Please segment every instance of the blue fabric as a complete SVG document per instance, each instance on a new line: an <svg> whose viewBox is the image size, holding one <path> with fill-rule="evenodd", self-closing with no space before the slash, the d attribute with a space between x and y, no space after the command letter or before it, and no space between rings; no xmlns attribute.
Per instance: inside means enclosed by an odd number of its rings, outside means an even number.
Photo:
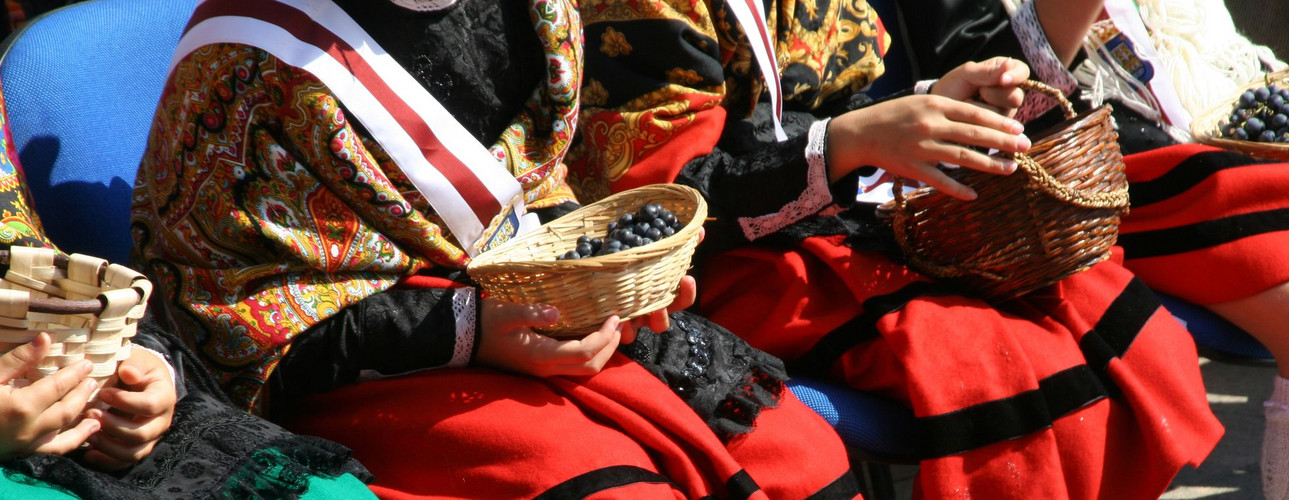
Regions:
<svg viewBox="0 0 1289 500"><path fill-rule="evenodd" d="M92 0L62 8L34 19L7 40L9 46L0 63L0 82L3 86L14 141L37 211L50 237L62 250L93 255L124 264L132 247L128 229L131 191L171 56L197 0Z"/></svg>
<svg viewBox="0 0 1289 500"><path fill-rule="evenodd" d="M893 400L869 394L835 383L816 379L794 376L787 385L796 397L821 416L835 429L846 445L852 449L871 456L892 459L910 459L916 456L917 450L914 427L915 423L914 416L910 409Z"/></svg>
<svg viewBox="0 0 1289 500"><path fill-rule="evenodd" d="M1202 307L1177 298L1156 292L1164 306L1180 321L1185 324L1199 346L1244 358L1271 359L1272 355L1260 342L1237 326Z"/></svg>

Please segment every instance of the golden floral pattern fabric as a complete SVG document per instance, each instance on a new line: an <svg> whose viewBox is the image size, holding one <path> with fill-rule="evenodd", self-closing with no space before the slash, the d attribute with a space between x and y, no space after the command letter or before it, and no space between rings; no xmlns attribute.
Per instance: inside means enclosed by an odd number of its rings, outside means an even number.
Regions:
<svg viewBox="0 0 1289 500"><path fill-rule="evenodd" d="M284 63L262 49L238 44L215 44L198 49L177 64L165 88L136 183L132 225L140 265L153 277L169 302L172 319L185 331L233 401L251 409L259 400L265 382L296 336L346 307L426 268L464 268L469 259L421 194L374 140L350 121L336 97L313 75ZM544 85L489 150L521 181L530 208L552 206L572 200L562 161L576 123L581 43L576 13L567 1L534 0L530 10L549 63Z"/></svg>
<svg viewBox="0 0 1289 500"><path fill-rule="evenodd" d="M651 182L668 182L686 161L711 150L719 136L727 113L745 117L756 104L763 89L745 33L723 3L694 0L643 2L620 0L590 0L578 4L586 30L587 47L580 134L582 141L572 154L570 182L584 202L598 199L612 192ZM864 89L885 70L882 59L891 40L874 9L862 0L779 0L768 13L787 109L811 110Z"/></svg>
<svg viewBox="0 0 1289 500"><path fill-rule="evenodd" d="M0 138L0 149L3 153L0 157L0 249L6 249L12 246L29 246L49 248L54 247L48 240L33 207L29 190L17 161L18 157L8 125L3 97L0 95L0 129L4 130Z"/></svg>

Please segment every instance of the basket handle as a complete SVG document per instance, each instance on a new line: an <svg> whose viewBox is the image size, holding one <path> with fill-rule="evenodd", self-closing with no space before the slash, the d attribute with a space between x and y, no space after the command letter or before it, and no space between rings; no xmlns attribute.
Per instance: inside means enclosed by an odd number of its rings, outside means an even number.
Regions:
<svg viewBox="0 0 1289 500"><path fill-rule="evenodd" d="M1128 192L1124 190L1094 194L1085 194L1066 186L1054 178L1037 162L1024 153L1013 153L1013 158L1021 169L1042 189L1064 202L1087 208L1122 208L1128 206ZM1025 90L1040 92L1055 100L1060 104L1067 120L1077 116L1072 104L1060 90L1040 81L1034 80L1027 80L1017 85ZM906 204L903 191L906 179L900 176L896 176L893 183L893 194L897 211L904 211Z"/></svg>
<svg viewBox="0 0 1289 500"><path fill-rule="evenodd" d="M88 314L97 315L103 312L107 305L106 301L101 297L92 299L30 298L27 306L29 311L51 314ZM70 261L68 256L60 252L54 255L54 265L65 268ZM10 265L11 252L6 249L0 249L0 265ZM104 277L100 270L100 280ZM140 298L144 296L140 291Z"/></svg>
<svg viewBox="0 0 1289 500"><path fill-rule="evenodd" d="M1027 80L1018 84L1019 87L1027 91L1036 91L1042 93L1058 102L1061 106L1067 119L1075 117L1077 114L1074 109L1072 103L1068 100L1063 92L1045 83L1035 80Z"/></svg>

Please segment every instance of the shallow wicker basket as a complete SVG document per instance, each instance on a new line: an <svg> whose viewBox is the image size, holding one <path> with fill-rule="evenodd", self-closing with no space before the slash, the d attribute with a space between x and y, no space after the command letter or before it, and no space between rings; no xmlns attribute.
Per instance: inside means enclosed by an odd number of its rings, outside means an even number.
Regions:
<svg viewBox="0 0 1289 500"><path fill-rule="evenodd" d="M949 175L979 193L975 201L962 201L925 186L905 195L900 179L896 183L894 200L879 207L912 267L925 274L953 282L994 302L1019 296L1083 270L1108 257L1117 238L1120 219L1129 210L1125 168L1108 107L1103 106L1077 116L1063 93L1038 82L1027 82L1021 86L1048 94L1062 104L1068 120L1031 138L1034 144L1026 154L1017 154L1018 171L1006 177L965 168L950 170Z"/></svg>
<svg viewBox="0 0 1289 500"><path fill-rule="evenodd" d="M1191 123L1191 132L1195 139L1202 143L1240 152L1258 158L1274 160L1289 160L1289 143L1268 143L1230 139L1221 136L1220 129L1232 113L1240 95L1245 91L1274 83L1281 87L1289 87L1289 68L1265 75L1245 85L1230 96L1193 119Z"/></svg>
<svg viewBox="0 0 1289 500"><path fill-rule="evenodd" d="M696 190L682 185L658 184L623 191L572 212L476 257L468 267L468 273L489 295L512 302L548 304L557 307L561 314L558 324L537 330L553 336L584 335L597 329L606 319L615 314L625 321L662 308L673 302L679 282L688 270L707 211L706 202ZM648 203L659 203L686 224L676 234L653 243L608 255L572 260L555 260L559 256L572 249L578 236L605 237L608 224Z"/></svg>
<svg viewBox="0 0 1289 500"><path fill-rule="evenodd" d="M94 364L90 376L98 381L100 389L114 382L118 363L130 356L130 338L136 334L138 320L143 317L152 285L142 274L123 266L109 263L102 259L78 254L65 256L50 249L15 246L6 251L0 250L0 263L9 266L0 283L0 351L5 352L31 341L41 332L48 332L52 341L48 355L36 368L23 377L10 382L16 385L25 385L82 359L89 359Z"/></svg>

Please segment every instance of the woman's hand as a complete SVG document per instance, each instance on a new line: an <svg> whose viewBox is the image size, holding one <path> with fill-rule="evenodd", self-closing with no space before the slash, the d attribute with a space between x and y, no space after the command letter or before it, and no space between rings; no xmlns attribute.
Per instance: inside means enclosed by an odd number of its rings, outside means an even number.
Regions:
<svg viewBox="0 0 1289 500"><path fill-rule="evenodd" d="M670 314L687 308L695 304L697 293L695 278L687 275L682 277L678 287L676 298L667 307L636 318L627 323L623 330L621 344L628 344L633 343L638 329L646 326L656 332L664 332L670 328Z"/></svg>
<svg viewBox="0 0 1289 500"><path fill-rule="evenodd" d="M6 460L36 452L64 454L77 448L99 429L99 421L86 418L77 423L97 383L88 377L93 365L87 360L78 361L36 381L27 387L17 388L7 385L9 381L19 377L36 367L47 355L51 341L46 333L40 333L32 342L18 347L0 357L0 385L0 402L0 459ZM74 423L73 427L59 432Z"/></svg>
<svg viewBox="0 0 1289 500"><path fill-rule="evenodd" d="M619 345L624 325L617 316L610 317L598 330L580 339L561 340L538 333L531 328L555 324L559 318L559 311L554 307L543 305L518 304L492 299L484 299L479 318L481 332L476 360L485 365L539 377L563 375L591 375L600 371Z"/></svg>
<svg viewBox="0 0 1289 500"><path fill-rule="evenodd" d="M1024 100L1024 91L1017 86L1030 78L1029 68L1024 62L1006 57L997 57L981 62L968 62L950 71L934 84L929 93L977 105L1008 117L1013 117Z"/></svg>
<svg viewBox="0 0 1289 500"><path fill-rule="evenodd" d="M111 407L110 411L90 410L87 415L101 423L102 431L88 439L92 448L83 455L86 462L102 470L113 471L127 468L147 456L171 425L177 396L174 383L165 360L146 350L135 349L118 369L119 383L114 387L108 387L99 392L99 400Z"/></svg>
<svg viewBox="0 0 1289 500"><path fill-rule="evenodd" d="M828 141L828 164L830 181L835 181L861 166L876 166L898 176L920 181L956 198L970 200L977 196L974 191L949 177L937 167L941 162L1002 175L1011 174L1016 168L1014 161L1004 155L992 156L978 151L992 149L1007 153L1027 151L1032 144L1023 134L1023 124L996 111L1019 104L1015 84L1028 76L1028 67L1000 61L996 63L970 63L956 69L935 85L932 94L908 96L879 103L841 115L829 122Z"/></svg>
<svg viewBox="0 0 1289 500"><path fill-rule="evenodd" d="M693 277L686 276L681 279L676 299L666 308L624 323L616 316L611 317L596 331L580 339L557 339L536 332L531 328L553 324L559 320L559 311L551 306L518 304L484 298L480 321L481 333L476 361L485 365L540 377L563 375L591 375L599 372L620 344L634 342L637 328L647 326L656 331L666 331L669 327L668 313L688 308L696 300L696 285Z"/></svg>

